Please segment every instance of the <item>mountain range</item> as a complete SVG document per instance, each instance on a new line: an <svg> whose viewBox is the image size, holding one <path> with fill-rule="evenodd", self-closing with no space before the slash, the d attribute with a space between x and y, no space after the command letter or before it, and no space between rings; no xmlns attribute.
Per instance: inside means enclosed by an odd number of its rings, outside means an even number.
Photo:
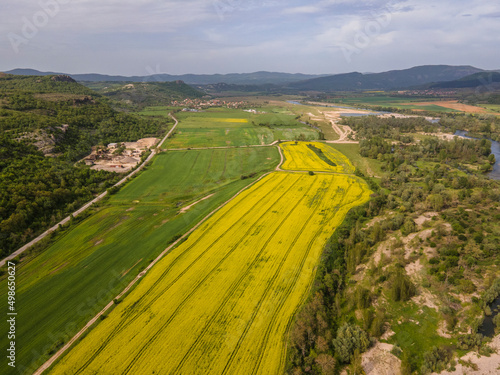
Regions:
<svg viewBox="0 0 500 375"><path fill-rule="evenodd" d="M215 85L219 84L234 85L243 85L255 87L262 86L262 91L269 91L269 85L275 85L277 89L299 92L324 92L368 90L391 90L423 87L432 88L458 88L479 86L489 79L498 80L497 71L488 71L471 66L425 65L399 70L394 70L378 73L362 73L356 72L331 75L316 75L281 73L260 71L252 73L203 75L191 74L180 75L158 74L147 76L134 76L130 77L95 74L67 74L79 82L164 82L181 80L190 85ZM43 75L64 74L66 73L42 72L31 69L15 69L4 73L19 75Z"/></svg>
<svg viewBox="0 0 500 375"><path fill-rule="evenodd" d="M402 70L393 70L388 72L364 74L356 72L344 74L340 74L312 79L290 84L289 86L302 91L319 91L323 92L342 91L365 90L390 90L408 88L430 83L452 81L480 72L484 72L484 70L469 66L429 65L424 65Z"/></svg>
<svg viewBox="0 0 500 375"><path fill-rule="evenodd" d="M283 85L294 82L320 77L323 75L316 75L281 73L263 71L251 73L215 74L210 75L206 74L187 74L181 75L157 74L146 76L129 76L131 77L99 74L73 74L50 72L42 72L32 69L15 69L4 73L18 75L58 75L63 74L68 75L77 81L84 82L167 82L181 80L190 85L204 85L222 83L241 85L251 85L272 84Z"/></svg>

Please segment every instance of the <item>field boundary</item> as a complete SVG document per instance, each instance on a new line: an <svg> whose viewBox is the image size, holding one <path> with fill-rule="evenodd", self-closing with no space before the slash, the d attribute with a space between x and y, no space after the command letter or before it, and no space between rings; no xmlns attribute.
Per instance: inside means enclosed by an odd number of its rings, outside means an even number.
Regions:
<svg viewBox="0 0 500 375"><path fill-rule="evenodd" d="M164 250L141 272L115 297L97 314L72 338L56 353L39 368L32 375L40 375L50 367L94 324L114 305L114 300L122 297L156 264L168 253L212 216L221 209L235 199L242 193L270 174L276 172L272 171L264 174L256 180L243 188L228 200L215 209L207 215L191 229Z"/></svg>
<svg viewBox="0 0 500 375"><path fill-rule="evenodd" d="M104 198L109 193L105 191L87 203L79 209L75 211L59 222L44 232L34 239L0 261L0 267L4 266L7 261L11 260L20 255L59 228L59 226L68 223L72 217L76 217L90 207ZM117 187L123 184L131 177L143 169L146 164L156 155L158 149L173 132L178 124L178 120L173 115L169 113L169 116L176 122L172 128L161 141L157 148L152 150L151 154L146 159L143 163L130 173L115 184L113 187Z"/></svg>

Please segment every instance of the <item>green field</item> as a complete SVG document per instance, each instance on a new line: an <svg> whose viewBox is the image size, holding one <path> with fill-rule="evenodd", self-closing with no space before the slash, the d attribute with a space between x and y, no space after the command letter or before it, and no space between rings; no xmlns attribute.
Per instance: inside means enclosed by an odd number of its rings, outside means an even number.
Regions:
<svg viewBox="0 0 500 375"><path fill-rule="evenodd" d="M366 158L362 157L359 152L359 144L328 144L333 148L334 148L342 153L352 162L354 166L367 176L381 177L385 174L381 169L382 163L378 160Z"/></svg>
<svg viewBox="0 0 500 375"><path fill-rule="evenodd" d="M163 144L163 148L210 147L260 145L269 144L276 140L294 140L303 135L306 140L314 140L319 138L319 133L296 120L293 114L284 113L277 109L271 112L272 108L267 108L263 114L255 114L236 109L216 108L200 112L180 112L176 114L180 122L173 137ZM151 114L152 110L148 108L148 113Z"/></svg>
<svg viewBox="0 0 500 375"><path fill-rule="evenodd" d="M498 104L478 104L478 106L482 107L494 112L500 112L500 105Z"/></svg>
<svg viewBox="0 0 500 375"><path fill-rule="evenodd" d="M385 95L368 95L364 96L348 97L332 101L338 105L373 106L388 107L400 109L441 112L447 113L456 112L460 112L460 111L448 108L446 108L433 104L433 102L440 101L435 99L421 98L396 97ZM413 105L410 103L423 103L428 101L429 105Z"/></svg>
<svg viewBox="0 0 500 375"><path fill-rule="evenodd" d="M116 295L143 269L178 236L184 233L210 212L255 179L241 177L257 171L272 169L279 161L279 152L273 147L247 149L213 150L162 153L155 158L153 164L108 201L98 212L62 233L54 243L38 255L22 261L17 268L17 362L28 367L2 372L6 374L31 373L63 343L71 337ZM215 194L183 213L180 209L210 194ZM6 325L2 325L0 342L3 347L7 347ZM7 299L5 287L1 289L0 298Z"/></svg>

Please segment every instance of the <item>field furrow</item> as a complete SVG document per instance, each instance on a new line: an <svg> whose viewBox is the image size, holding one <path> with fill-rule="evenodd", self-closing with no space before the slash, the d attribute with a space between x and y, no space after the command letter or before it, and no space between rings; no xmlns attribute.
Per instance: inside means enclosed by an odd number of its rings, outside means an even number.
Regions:
<svg viewBox="0 0 500 375"><path fill-rule="evenodd" d="M324 167L321 154L305 145L306 149L293 149L286 158L312 158L310 150L317 159L295 162L292 167L314 167L334 174L272 173L236 197L193 232L187 240L168 254L151 270L134 290L92 331L53 368L53 373L110 374L162 373L177 374L268 374L280 373L283 368L287 333L293 317L309 291L324 244L351 208L368 200L369 190L361 180L351 175L350 163L328 149L321 149L334 166Z"/></svg>
<svg viewBox="0 0 500 375"><path fill-rule="evenodd" d="M203 241L209 242L208 236L214 233L213 228L220 222L226 220L228 216L232 213L231 208L235 208L238 206L233 206L224 212L220 213L218 219L210 225L205 224L205 228L195 240L181 252L176 255L169 265L159 276L151 286L144 292L139 300L133 305L133 309L126 310L122 315L120 323L114 327L112 332L109 335L99 346L89 359L88 358L76 372L81 373L106 347L113 337L114 337L122 331L132 325L149 307L155 300L155 296L162 295L183 276L210 250L210 245L187 265L185 264L177 268L180 272L177 276L172 269L182 260L186 261L183 256L194 255L188 251ZM262 199L257 206L251 206L241 217L242 221L252 210L267 209L275 202L274 201ZM239 224L236 220L228 229L226 233L221 234L213 240L212 246L220 240L224 234L233 233L233 229ZM158 291L150 298L149 297L155 289L161 287L162 289ZM167 276L173 280L166 280ZM281 180L275 182L279 184ZM167 286L162 286L163 282ZM281 187L286 186L282 183Z"/></svg>

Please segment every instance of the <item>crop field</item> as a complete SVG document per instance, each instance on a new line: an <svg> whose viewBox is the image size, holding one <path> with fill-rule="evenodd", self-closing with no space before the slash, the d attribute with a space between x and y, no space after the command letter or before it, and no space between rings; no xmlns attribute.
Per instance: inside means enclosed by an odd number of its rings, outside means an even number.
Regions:
<svg viewBox="0 0 500 375"><path fill-rule="evenodd" d="M238 180L243 176L272 169L278 164L279 156L276 147L260 147L258 148L224 149L178 151L162 153L155 159L151 168L155 173L145 173L132 184L125 186L119 193L111 198L111 203L132 204L135 200L144 203L162 203L173 199L192 200L200 196L209 194L215 189L232 181Z"/></svg>
<svg viewBox="0 0 500 375"><path fill-rule="evenodd" d="M63 232L50 246L38 255L25 260L17 266L17 298L18 320L23 323L17 326L17 360L21 367L9 371L7 366L1 374L17 374L26 366L26 373L31 373L59 346L71 337L115 296L173 240L196 224L210 212L251 182L252 178L242 180L241 176L274 168L279 160L279 153L273 146L252 149L208 150L163 153L155 157L153 164L116 194L112 196L105 206L86 219ZM209 195L209 199L201 201L188 210L181 213L181 209ZM0 343L7 348L7 334L2 331ZM0 298L6 299L7 288L0 290Z"/></svg>
<svg viewBox="0 0 500 375"><path fill-rule="evenodd" d="M365 183L353 176L338 174L309 175L301 173L273 172L239 195L193 232L186 241L164 257L126 298L52 369L52 374L126 374L149 373L192 374L202 373L233 374L276 374L283 371L286 340L286 335L295 313L307 296L324 244L351 208L367 201L370 193Z"/></svg>
<svg viewBox="0 0 500 375"><path fill-rule="evenodd" d="M342 105L361 105L374 106L389 107L403 109L409 109L417 111L426 110L424 111L447 112L460 112L460 111L450 108L443 107L438 104L440 100L432 99L413 98L403 97L396 97L381 95L366 95L368 96L348 97L337 100L335 104Z"/></svg>
<svg viewBox="0 0 500 375"><path fill-rule="evenodd" d="M284 154L286 160L282 166L282 170L305 171L327 171L339 173L354 173L354 167L348 158L332 147L326 144L318 142L300 142L296 144L295 142L286 142L281 144ZM323 160L318 154L322 154ZM321 151L314 151L315 148Z"/></svg>
<svg viewBox="0 0 500 375"><path fill-rule="evenodd" d="M313 129L298 122L293 114L279 112L255 114L233 109L212 109L202 112L181 112L177 114L180 123L174 136L163 144L164 148L170 149L175 148L185 148L259 145L269 144L276 140L294 140L301 136L307 140L315 140L319 138L319 133ZM153 110L149 109L148 114Z"/></svg>

